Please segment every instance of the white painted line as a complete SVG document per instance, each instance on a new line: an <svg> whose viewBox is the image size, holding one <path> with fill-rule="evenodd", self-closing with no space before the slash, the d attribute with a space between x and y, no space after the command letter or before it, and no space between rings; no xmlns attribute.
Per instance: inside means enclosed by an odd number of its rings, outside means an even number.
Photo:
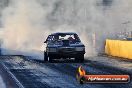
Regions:
<svg viewBox="0 0 132 88"><path fill-rule="evenodd" d="M6 88L6 86L4 82L2 77L0 75L0 87L2 88Z"/></svg>
<svg viewBox="0 0 132 88"><path fill-rule="evenodd" d="M9 74L19 87L20 88L24 88L24 87L18 80L9 70L5 65L4 63L1 63L6 70Z"/></svg>

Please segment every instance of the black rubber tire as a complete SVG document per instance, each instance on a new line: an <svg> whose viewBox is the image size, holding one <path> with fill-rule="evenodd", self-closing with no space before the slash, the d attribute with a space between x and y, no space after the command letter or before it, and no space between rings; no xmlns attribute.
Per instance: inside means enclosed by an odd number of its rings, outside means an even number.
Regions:
<svg viewBox="0 0 132 88"><path fill-rule="evenodd" d="M53 60L51 56L49 56L49 62L53 62Z"/></svg>
<svg viewBox="0 0 132 88"><path fill-rule="evenodd" d="M79 60L76 56L75 61L75 62L79 62Z"/></svg>
<svg viewBox="0 0 132 88"><path fill-rule="evenodd" d="M84 60L84 55L82 54L77 57L75 57L75 61L77 62L81 62L81 64Z"/></svg>
<svg viewBox="0 0 132 88"><path fill-rule="evenodd" d="M80 58L80 62L84 62L84 56L83 54Z"/></svg>
<svg viewBox="0 0 132 88"><path fill-rule="evenodd" d="M44 50L44 61L48 61L48 56L46 52Z"/></svg>

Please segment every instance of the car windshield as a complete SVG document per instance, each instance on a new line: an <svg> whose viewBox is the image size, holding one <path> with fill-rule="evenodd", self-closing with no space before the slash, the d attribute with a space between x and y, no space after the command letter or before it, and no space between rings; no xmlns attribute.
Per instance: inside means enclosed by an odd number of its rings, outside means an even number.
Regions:
<svg viewBox="0 0 132 88"><path fill-rule="evenodd" d="M55 35L50 35L48 38L48 40L55 41L68 40L72 42L80 42L80 40L77 34L59 34Z"/></svg>
<svg viewBox="0 0 132 88"><path fill-rule="evenodd" d="M63 40L76 41L80 41L80 40L77 34L62 34L58 35L58 40Z"/></svg>

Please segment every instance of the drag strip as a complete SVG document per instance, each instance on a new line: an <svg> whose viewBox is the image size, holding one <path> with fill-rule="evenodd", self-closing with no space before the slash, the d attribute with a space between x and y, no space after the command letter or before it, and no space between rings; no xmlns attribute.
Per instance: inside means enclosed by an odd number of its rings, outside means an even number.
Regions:
<svg viewBox="0 0 132 88"><path fill-rule="evenodd" d="M7 88L30 88L28 87L33 88L51 88L51 87L43 82L44 83L42 83L38 81L37 80L38 77L31 72L33 70L31 69L25 69L24 66L23 68L24 62L22 66L22 63L14 63L12 62L15 61L13 57L17 57L19 57L19 59L17 58L17 61L15 62L19 61L20 58L20 56L10 56L12 57L8 56L10 57L6 56L1 57L3 58L4 62L1 62L1 65L5 68L3 68L6 72L1 73L4 74L2 73L6 74L5 73L7 74L5 75L9 77L5 77L8 79L4 81L6 82L9 81L11 82L7 84ZM14 60L10 63L8 63L8 62L12 61L10 60Z"/></svg>
<svg viewBox="0 0 132 88"><path fill-rule="evenodd" d="M2 77L7 88L19 88L17 87L21 88L24 88L22 84L21 86L21 84L16 78L8 69L4 64L0 63L0 74Z"/></svg>
<svg viewBox="0 0 132 88"><path fill-rule="evenodd" d="M113 71L111 67L104 66L93 62L87 61L84 62L86 63L76 63L71 60L63 61L59 61L54 63L44 62L36 58L31 57L27 56L0 56L0 61L3 66L5 66L6 71L7 70L13 75L16 80L15 79L15 84L18 84L14 88L51 88L78 88L76 87L83 88L131 88L132 83L124 84L87 84L81 85L77 82L75 77L77 68L81 65L86 69L88 75L89 74L116 74L121 73L119 74L124 74L125 72L118 70L117 71L114 67L113 69ZM7 87L9 88L13 88L13 87Z"/></svg>

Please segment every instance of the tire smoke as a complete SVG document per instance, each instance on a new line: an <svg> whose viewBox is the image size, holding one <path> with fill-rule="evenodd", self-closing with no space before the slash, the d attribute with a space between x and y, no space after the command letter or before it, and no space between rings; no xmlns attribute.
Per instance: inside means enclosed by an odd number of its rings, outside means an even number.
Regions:
<svg viewBox="0 0 132 88"><path fill-rule="evenodd" d="M41 53L44 49L44 41L49 34L56 32L75 32L78 34L82 41L86 46L86 56L94 56L98 53L104 52L104 47L106 37L107 38L117 39L117 34L123 31L126 26L126 25L122 24L127 21L131 21L132 19L131 15L132 11L130 8L132 8L131 4L132 4L131 0L123 1L125 0L49 0L51 1L43 0L9 0L8 6L3 9L1 19L3 26L2 26L0 35L3 41L2 46L3 50L3 54L22 54L31 55L29 54L43 56L43 54ZM130 31L132 26L130 26L131 23L127 25L127 31ZM8 51L11 50L10 52Z"/></svg>

